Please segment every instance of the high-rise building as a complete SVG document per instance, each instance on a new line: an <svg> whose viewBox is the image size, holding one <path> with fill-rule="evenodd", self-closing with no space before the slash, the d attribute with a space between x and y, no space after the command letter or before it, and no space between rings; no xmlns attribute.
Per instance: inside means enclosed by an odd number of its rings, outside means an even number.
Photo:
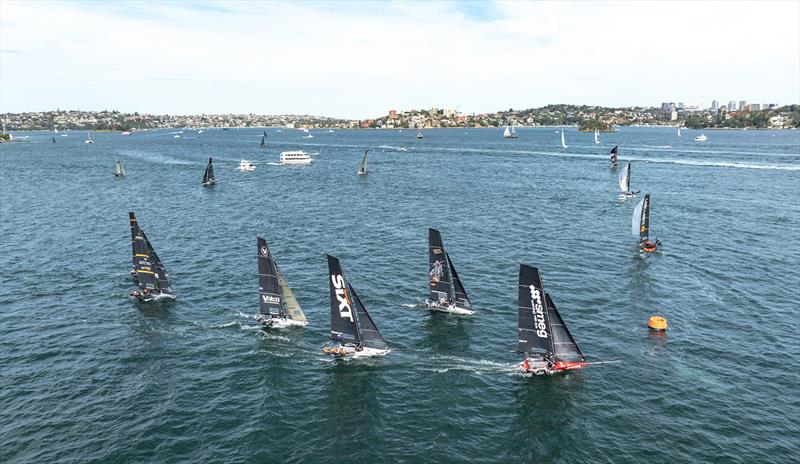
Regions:
<svg viewBox="0 0 800 464"><path fill-rule="evenodd" d="M745 100L740 100L739 103L738 110L741 111L747 110L747 101Z"/></svg>
<svg viewBox="0 0 800 464"><path fill-rule="evenodd" d="M661 110L664 111L669 111L671 103L669 102L662 102L661 105Z"/></svg>
<svg viewBox="0 0 800 464"><path fill-rule="evenodd" d="M712 100L711 106L711 110L715 112L717 112L719 109L719 102L716 100Z"/></svg>
<svg viewBox="0 0 800 464"><path fill-rule="evenodd" d="M736 111L737 107L737 105L736 101L729 101L728 106L727 104L728 111Z"/></svg>
<svg viewBox="0 0 800 464"><path fill-rule="evenodd" d="M684 109L685 107L685 106L684 102L678 102L677 107L679 109Z"/></svg>

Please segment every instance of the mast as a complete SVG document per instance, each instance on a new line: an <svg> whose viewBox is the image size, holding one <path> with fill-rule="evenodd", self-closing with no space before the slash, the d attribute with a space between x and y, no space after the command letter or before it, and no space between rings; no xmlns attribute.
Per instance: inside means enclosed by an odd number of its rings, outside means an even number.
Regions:
<svg viewBox="0 0 800 464"><path fill-rule="evenodd" d="M331 331L330 338L337 341L340 335L343 341L350 342L358 344L362 341L355 318L355 311L353 307L353 300L338 259L332 255L327 255L328 266L329 270L329 280L331 315Z"/></svg>
<svg viewBox="0 0 800 464"><path fill-rule="evenodd" d="M257 237L258 255L259 293L259 310L260 314L277 317L286 317L286 312L284 307L275 264L270 253L265 239Z"/></svg>
<svg viewBox="0 0 800 464"><path fill-rule="evenodd" d="M348 283L348 288L353 297L353 301L355 305L355 311L360 337L366 347L378 349L387 349L388 346L365 307L352 286Z"/></svg>
<svg viewBox="0 0 800 464"><path fill-rule="evenodd" d="M542 353L547 355L554 352L549 314L545 298L545 294L539 272L537 268L521 264L519 273L518 294L518 346L517 351L524 354L532 352Z"/></svg>
<svg viewBox="0 0 800 464"><path fill-rule="evenodd" d="M449 255L445 250L445 253L453 279L454 293L455 300L456 302L468 307L471 307L471 302L464 288L461 280L459 276L456 271L451 259L450 259Z"/></svg>
<svg viewBox="0 0 800 464"><path fill-rule="evenodd" d="M433 301L437 301L443 298L452 301L454 298L450 275L450 268L446 254L439 231L429 227L429 268L430 289L429 298Z"/></svg>
<svg viewBox="0 0 800 464"><path fill-rule="evenodd" d="M360 166L358 174L363 175L367 174L368 153L368 150L365 150Z"/></svg>
<svg viewBox="0 0 800 464"><path fill-rule="evenodd" d="M551 330L554 350L553 352L556 362L573 361L585 362L585 358L553 303L549 293L545 293L546 305L547 306L549 319L551 323Z"/></svg>

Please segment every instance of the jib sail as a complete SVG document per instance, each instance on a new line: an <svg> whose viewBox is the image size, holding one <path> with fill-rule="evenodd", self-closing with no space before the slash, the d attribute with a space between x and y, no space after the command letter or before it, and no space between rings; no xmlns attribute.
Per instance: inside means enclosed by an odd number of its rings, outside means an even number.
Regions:
<svg viewBox="0 0 800 464"><path fill-rule="evenodd" d="M585 358L560 315L551 299L550 294L545 294L551 329L554 350L553 353L555 361L574 361L585 362Z"/></svg>

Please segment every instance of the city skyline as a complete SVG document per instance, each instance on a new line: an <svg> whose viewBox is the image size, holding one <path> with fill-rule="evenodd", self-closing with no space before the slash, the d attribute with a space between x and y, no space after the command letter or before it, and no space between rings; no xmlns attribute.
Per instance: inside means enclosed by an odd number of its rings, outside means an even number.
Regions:
<svg viewBox="0 0 800 464"><path fill-rule="evenodd" d="M727 100L788 104L800 102L800 2L733 3L524 3L490 2L392 3L118 2L106 4L85 2L59 3L4 1L0 7L0 113L68 109L137 111L158 114L302 114L359 119L383 115L388 109L451 108L464 113L492 112L502 108L536 108L552 103L599 105L608 107L657 106L664 101L695 103ZM769 34L745 33L759 27L769 27Z"/></svg>

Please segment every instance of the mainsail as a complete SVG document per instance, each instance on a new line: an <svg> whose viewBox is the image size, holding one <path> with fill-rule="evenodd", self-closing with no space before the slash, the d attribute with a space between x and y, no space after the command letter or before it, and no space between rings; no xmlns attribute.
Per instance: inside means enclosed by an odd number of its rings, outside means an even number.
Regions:
<svg viewBox="0 0 800 464"><path fill-rule="evenodd" d="M207 185L214 184L215 182L214 172L213 171L212 158L209 158L208 164L204 173L202 184Z"/></svg>
<svg viewBox="0 0 800 464"><path fill-rule="evenodd" d="M167 294L174 294L169 283L166 271L163 265L147 239L143 231L138 225L134 213L129 213L133 238L133 250L134 266L140 289L144 290L145 288Z"/></svg>
<svg viewBox="0 0 800 464"><path fill-rule="evenodd" d="M623 169L621 171L618 178L620 190L624 193L630 193L630 182L631 164L632 163L628 162L626 167Z"/></svg>
<svg viewBox="0 0 800 464"><path fill-rule="evenodd" d="M632 234L639 237L639 244L649 239L649 234L650 228L649 224L650 196L649 194L645 194L643 199L639 202L634 210L632 218Z"/></svg>
<svg viewBox="0 0 800 464"><path fill-rule="evenodd" d="M429 271L430 289L429 298L433 301L437 301L441 299L454 300L454 295L450 275L450 268L439 230L429 228Z"/></svg>
<svg viewBox="0 0 800 464"><path fill-rule="evenodd" d="M563 129L559 132L561 132L561 144L562 148L566 149L567 147L565 140L564 130Z"/></svg>
<svg viewBox="0 0 800 464"><path fill-rule="evenodd" d="M537 268L521 264L519 273L518 294L518 346L517 351L524 353L536 352L541 353L551 353L554 352L551 327L545 300L545 295L539 272Z"/></svg>
<svg viewBox="0 0 800 464"><path fill-rule="evenodd" d="M358 173L360 175L365 175L367 172L368 154L368 150L366 150L363 157L361 162L360 165Z"/></svg>
<svg viewBox="0 0 800 464"><path fill-rule="evenodd" d="M351 296L350 288L346 281L338 259L338 258L328 255L327 256L329 271L329 279L331 314L331 330L330 339L339 341L339 337L346 342L361 343L358 327L356 323L353 307L353 300Z"/></svg>
<svg viewBox="0 0 800 464"><path fill-rule="evenodd" d="M545 293L547 307L550 324L554 350L553 354L556 362L577 362L585 362L584 356L571 334L552 301L549 293Z"/></svg>
<svg viewBox="0 0 800 464"><path fill-rule="evenodd" d="M600 143L599 138L599 130L596 129L594 133L594 140L596 144L598 144Z"/></svg>
<svg viewBox="0 0 800 464"><path fill-rule="evenodd" d="M510 128L507 124L506 126L503 135L504 137L509 138L511 137L511 133Z"/></svg>
<svg viewBox="0 0 800 464"><path fill-rule="evenodd" d="M276 267L264 238L257 238L258 254L259 296L259 313L266 316L282 317L286 317L286 312L282 303L281 292Z"/></svg>
<svg viewBox="0 0 800 464"><path fill-rule="evenodd" d="M266 141L267 135L266 131L263 131L263 133L260 145L261 148L265 148L266 146Z"/></svg>

